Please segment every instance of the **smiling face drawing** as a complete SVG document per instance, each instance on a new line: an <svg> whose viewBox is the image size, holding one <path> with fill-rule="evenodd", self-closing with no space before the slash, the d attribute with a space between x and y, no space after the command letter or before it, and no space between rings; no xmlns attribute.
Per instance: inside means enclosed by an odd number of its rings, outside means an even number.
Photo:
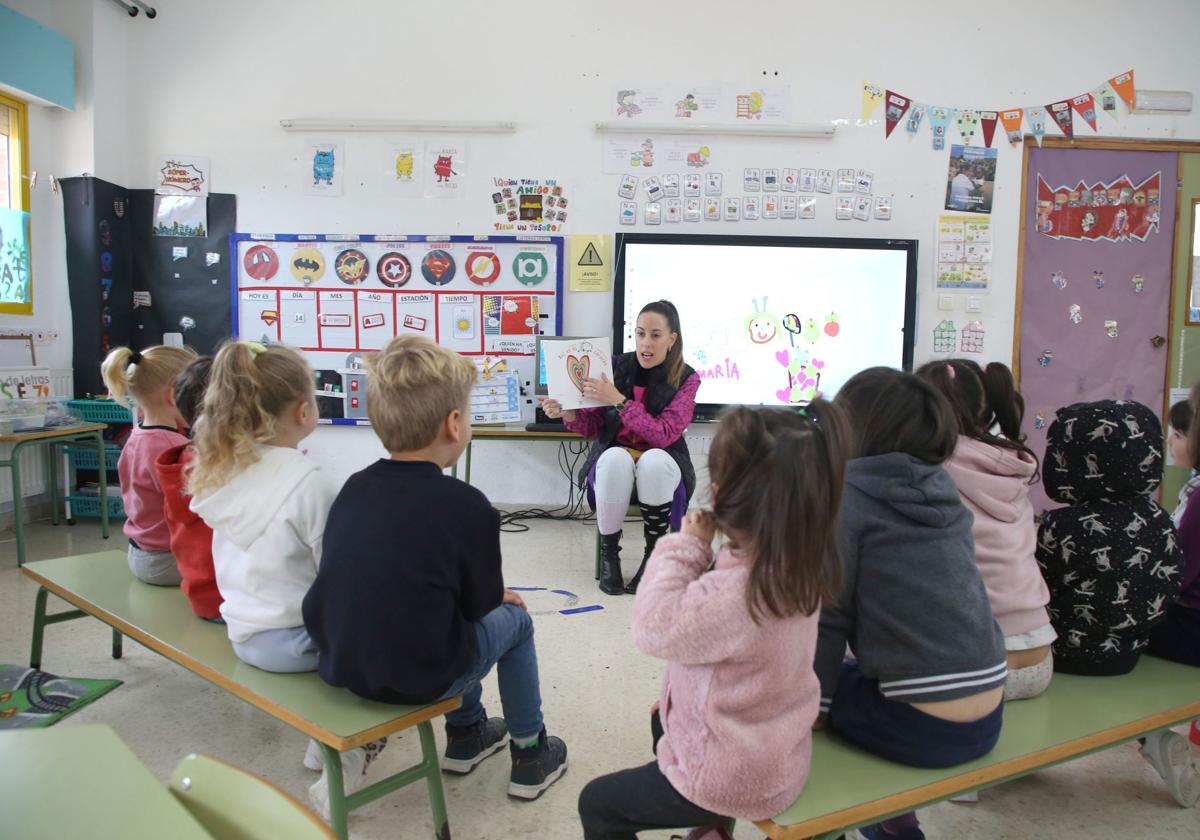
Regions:
<svg viewBox="0 0 1200 840"><path fill-rule="evenodd" d="M750 339L753 343L760 344L768 343L777 336L778 326L776 319L769 315L762 315L751 319L748 325L748 331Z"/></svg>

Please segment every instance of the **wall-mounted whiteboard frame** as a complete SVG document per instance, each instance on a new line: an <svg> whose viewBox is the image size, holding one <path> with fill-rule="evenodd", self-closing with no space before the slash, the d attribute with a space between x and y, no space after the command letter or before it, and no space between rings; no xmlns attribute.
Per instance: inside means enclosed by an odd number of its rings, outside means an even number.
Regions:
<svg viewBox="0 0 1200 840"><path fill-rule="evenodd" d="M342 234L233 233L230 237L232 333L235 337L285 343L298 349L318 372L318 401L322 408L322 422L338 425L366 425L365 382L359 362L361 354L381 347L393 334L422 333L478 362L485 357L503 359L523 383L535 381L536 335L562 334L564 239L551 236L459 236ZM307 284L292 271L292 258L301 247L318 250L325 264ZM336 259L350 249L362 251L369 264L364 278L357 280L342 279ZM377 263L388 254L404 255L402 277L386 283ZM446 251L454 269L438 277L422 271L432 251ZM518 303L516 314L530 330L526 333L507 332L512 322L495 308ZM266 247L258 264L246 257L258 244ZM261 277L250 276L252 266Z"/></svg>

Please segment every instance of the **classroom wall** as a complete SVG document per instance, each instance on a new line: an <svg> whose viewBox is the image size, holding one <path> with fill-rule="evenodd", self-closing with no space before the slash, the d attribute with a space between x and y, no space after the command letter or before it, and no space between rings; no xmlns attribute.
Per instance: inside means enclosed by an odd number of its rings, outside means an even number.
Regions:
<svg viewBox="0 0 1200 840"><path fill-rule="evenodd" d="M875 170L875 192L896 195L891 222L836 222L826 202L817 221L695 225L691 231L909 237L921 240L917 361L930 358L932 326L945 317L968 321L960 296L952 313L938 311L930 277L933 226L943 199L948 153L930 151L927 133L912 143L897 135L884 143L881 110L870 125L858 125L863 78L932 104L997 107L1047 103L1086 91L1133 66L1139 88L1194 90L1200 67L1193 41L1200 24L1200 4L1188 0L1096 1L1081 15L1078 6L1017 0L995 8L926 3L803 4L755 0L735 5L679 2L544 6L468 1L423 5L357 0L332 5L311 0L160 2L157 20L128 20L107 0L82 3L91 19L94 164L101 178L147 188L155 155L192 152L212 158L213 189L238 194L239 228L244 231L487 233L487 179L494 175L557 177L572 182L575 233L616 230L616 176L601 175L602 142L591 123L609 117L612 87L622 84L722 81L790 84L795 122L838 121L835 140L736 139L727 143L727 184L743 166L851 167ZM461 200L395 198L384 193L369 154L383 138L345 134L347 185L343 198L299 195L298 157L304 137L282 131L278 120L289 117L507 119L520 125L515 137L468 137L469 184ZM995 246L993 289L984 298L985 357L1009 361L1011 353L1021 156L1001 142L993 215ZM566 493L550 445L481 444L476 451L474 481L496 501L550 502ZM321 429L308 443L311 453L343 472L357 468L380 452L369 429ZM1200 111L1181 116L1133 116L1120 126L1101 123L1104 134L1200 139ZM563 326L568 333L608 332L612 302L607 294L569 294Z"/></svg>

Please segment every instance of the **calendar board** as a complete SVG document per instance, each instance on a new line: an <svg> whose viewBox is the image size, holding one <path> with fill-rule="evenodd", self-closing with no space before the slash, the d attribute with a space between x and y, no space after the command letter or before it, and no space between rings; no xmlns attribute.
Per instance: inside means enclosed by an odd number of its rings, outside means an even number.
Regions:
<svg viewBox="0 0 1200 840"><path fill-rule="evenodd" d="M317 372L317 392L322 420L334 423L366 423L366 398L362 354L383 347L394 335L422 334L472 359L485 371L500 369L521 384L534 380L535 336L561 334L563 279L563 240L559 237L516 236L316 235L235 233L231 237L233 335L242 338L289 345L302 353ZM480 413L472 422L490 422L496 418ZM503 400L511 416L511 398Z"/></svg>

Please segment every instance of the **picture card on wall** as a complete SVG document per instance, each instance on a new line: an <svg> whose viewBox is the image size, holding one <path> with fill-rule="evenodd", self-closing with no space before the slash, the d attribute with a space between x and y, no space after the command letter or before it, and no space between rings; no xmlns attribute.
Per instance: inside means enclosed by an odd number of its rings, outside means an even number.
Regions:
<svg viewBox="0 0 1200 840"><path fill-rule="evenodd" d="M383 176L389 192L418 196L422 187L420 175L424 170L424 143L419 140L397 139L389 142L384 162Z"/></svg>
<svg viewBox="0 0 1200 840"><path fill-rule="evenodd" d="M427 141L425 149L425 183L424 194L426 198L454 198L462 194L463 180L467 172L467 156L465 142L460 138L445 138L437 141Z"/></svg>
<svg viewBox="0 0 1200 840"><path fill-rule="evenodd" d="M613 379L611 339L606 336L592 338L562 339L543 337L541 343L546 366L546 376L548 397L559 402L563 409L571 410L579 408L604 407L606 403L583 397L586 379Z"/></svg>
<svg viewBox="0 0 1200 840"><path fill-rule="evenodd" d="M304 149L299 158L300 174L305 194L334 197L343 195L343 171L345 161L343 144L337 141L310 140L305 143Z"/></svg>
<svg viewBox="0 0 1200 840"><path fill-rule="evenodd" d="M210 158L192 155L175 155L157 160L154 176L155 193L161 195L207 195L209 191L210 169Z"/></svg>
<svg viewBox="0 0 1200 840"><path fill-rule="evenodd" d="M190 237L207 237L207 196L154 195L154 235L159 236Z"/></svg>

